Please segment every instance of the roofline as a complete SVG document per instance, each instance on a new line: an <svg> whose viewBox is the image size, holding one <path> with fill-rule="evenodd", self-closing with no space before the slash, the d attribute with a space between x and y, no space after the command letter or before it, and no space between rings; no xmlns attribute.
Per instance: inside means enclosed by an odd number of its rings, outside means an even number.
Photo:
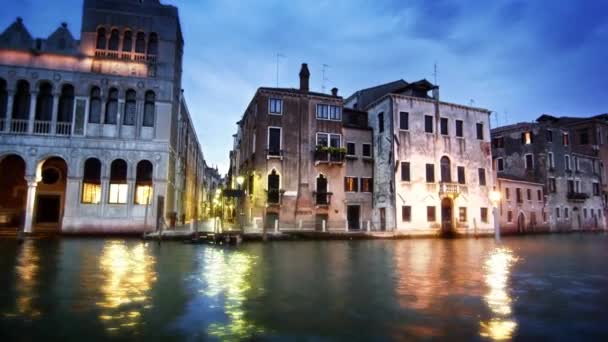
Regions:
<svg viewBox="0 0 608 342"><path fill-rule="evenodd" d="M419 97L403 95L399 94L390 93L386 94L375 101L371 102L365 109L367 111L372 107L383 101L388 97L418 100L425 102L434 103L438 102L434 99L428 99ZM488 115L492 113L492 111L488 109L477 107L468 106L454 103L441 101L438 101L440 105L445 105L454 106L465 109L470 110L487 113Z"/></svg>

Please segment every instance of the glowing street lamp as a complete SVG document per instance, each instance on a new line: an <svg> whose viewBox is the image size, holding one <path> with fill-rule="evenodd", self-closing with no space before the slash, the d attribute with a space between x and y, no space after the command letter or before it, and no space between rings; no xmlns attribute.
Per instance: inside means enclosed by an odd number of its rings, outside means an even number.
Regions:
<svg viewBox="0 0 608 342"><path fill-rule="evenodd" d="M493 207L494 226L495 230L495 238L498 243L500 240L500 229L498 213L498 207L500 203L501 199L501 194L500 192L496 190L492 190L489 194L489 198L492 203Z"/></svg>
<svg viewBox="0 0 608 342"><path fill-rule="evenodd" d="M236 179L237 185L238 183L239 188L239 190L242 185L243 185L244 181L245 180L243 176L238 176Z"/></svg>

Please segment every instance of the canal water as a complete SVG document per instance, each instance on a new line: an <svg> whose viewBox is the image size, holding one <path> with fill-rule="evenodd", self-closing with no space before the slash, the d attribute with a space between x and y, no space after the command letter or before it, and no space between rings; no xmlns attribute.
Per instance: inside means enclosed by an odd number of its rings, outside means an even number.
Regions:
<svg viewBox="0 0 608 342"><path fill-rule="evenodd" d="M161 245L137 240L99 239L30 240L19 247L14 240L0 240L0 336L2 341L21 340L91 341L113 339L138 340L308 340L411 340L415 339L486 340L522 339L531 340L608 340L608 235L561 235L507 238L498 246L490 239L374 241L285 242L244 244L239 249L165 242Z"/></svg>

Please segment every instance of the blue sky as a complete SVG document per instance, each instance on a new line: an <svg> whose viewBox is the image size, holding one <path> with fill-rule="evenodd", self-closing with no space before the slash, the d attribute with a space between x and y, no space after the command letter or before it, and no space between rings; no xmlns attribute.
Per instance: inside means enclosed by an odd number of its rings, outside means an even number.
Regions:
<svg viewBox="0 0 608 342"><path fill-rule="evenodd" d="M433 65L438 64L438 82L443 100L488 108L496 112L492 120L493 125L533 120L543 113L559 115L584 116L608 112L608 1L524 0L465 1L459 0L321 0L277 0L259 1L237 0L206 1L164 0L179 7L186 45L183 86L207 163L219 165L221 172L226 172L235 125L258 86L276 85L276 53L282 53L279 69L279 86L297 87L300 62L308 62L311 72L311 87L320 92L322 85L322 64L328 64L326 88L339 87L341 95L347 96L356 90L401 78L411 82L425 77L433 82ZM38 37L47 36L64 20L76 36L80 34L81 0L48 1L38 0L6 1L0 14L2 30L18 16L22 16L31 33Z"/></svg>

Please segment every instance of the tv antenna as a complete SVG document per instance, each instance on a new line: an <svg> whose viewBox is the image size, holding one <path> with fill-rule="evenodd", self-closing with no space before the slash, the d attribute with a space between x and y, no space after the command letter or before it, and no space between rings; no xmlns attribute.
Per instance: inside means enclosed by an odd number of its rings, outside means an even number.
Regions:
<svg viewBox="0 0 608 342"><path fill-rule="evenodd" d="M434 70L433 74L434 80L434 85L437 85L437 81L438 71L437 62L435 62L434 65Z"/></svg>
<svg viewBox="0 0 608 342"><path fill-rule="evenodd" d="M326 81L330 80L327 77L327 68L328 70L330 66L326 64L323 64L322 67L322 93L325 93Z"/></svg>
<svg viewBox="0 0 608 342"><path fill-rule="evenodd" d="M284 54L278 53L276 55L276 86L278 89L279 85L279 72L280 58L285 58Z"/></svg>

